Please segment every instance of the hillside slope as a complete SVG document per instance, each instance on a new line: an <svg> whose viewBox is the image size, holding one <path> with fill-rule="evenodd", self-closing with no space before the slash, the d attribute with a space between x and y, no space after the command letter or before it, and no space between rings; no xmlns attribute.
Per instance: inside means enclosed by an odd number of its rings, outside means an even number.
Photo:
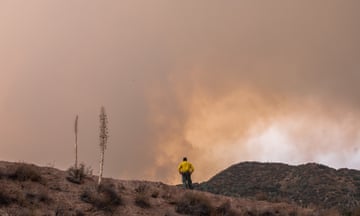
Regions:
<svg viewBox="0 0 360 216"><path fill-rule="evenodd" d="M118 180L105 178L101 187L96 187L97 177L91 175L84 178L81 184L72 183L67 180L68 172L46 167L39 167L34 165L19 163L0 162L0 216L10 216L44 216L61 215L65 216L98 215L156 215L169 216L192 215L210 216L231 215L248 216L252 215L273 216L320 215L314 210L301 208L295 205L283 203L271 203L264 201L257 201L211 194L206 192L185 190L175 186L166 185L160 182L130 181Z"/></svg>
<svg viewBox="0 0 360 216"><path fill-rule="evenodd" d="M272 201L286 201L290 203L297 203L302 206L318 206L324 208L336 208L342 211L346 211L360 207L360 171L347 169L341 169L337 170L323 165L312 163L296 166L291 166L279 163L269 163L245 162L234 165L219 173L209 180L199 186L200 190L211 192L216 194L220 194L237 197L254 197L260 199Z"/></svg>

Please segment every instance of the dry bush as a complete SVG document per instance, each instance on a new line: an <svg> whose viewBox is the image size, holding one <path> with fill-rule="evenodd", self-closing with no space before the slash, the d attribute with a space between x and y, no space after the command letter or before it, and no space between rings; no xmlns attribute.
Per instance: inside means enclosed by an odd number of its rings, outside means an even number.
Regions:
<svg viewBox="0 0 360 216"><path fill-rule="evenodd" d="M125 191L126 189L126 188L122 183L118 183L117 187L118 191Z"/></svg>
<svg viewBox="0 0 360 216"><path fill-rule="evenodd" d="M173 192L170 188L169 186L164 186L162 190L161 197L162 198L169 201L170 204L175 204L174 198L175 199L173 196Z"/></svg>
<svg viewBox="0 0 360 216"><path fill-rule="evenodd" d="M25 192L21 190L17 191L12 190L11 193L7 192L5 191L7 190L1 190L0 193L0 206L3 205L8 205L15 204L24 208L38 206L38 203L42 202L40 203L48 204L52 203L52 199L51 198L46 190L41 190L33 192L34 191L29 191Z"/></svg>
<svg viewBox="0 0 360 216"><path fill-rule="evenodd" d="M346 215L353 216L353 215L350 211L350 214L346 213L347 212L342 212L342 214L340 214L338 210L334 209L317 209L313 211L313 215L322 216L337 216L344 215L344 216ZM355 215L357 214L353 214Z"/></svg>
<svg viewBox="0 0 360 216"><path fill-rule="evenodd" d="M176 204L175 211L182 214L187 214L195 216L210 216L213 210L213 208L211 204L209 199L205 196L204 195L191 192L187 192L180 198Z"/></svg>
<svg viewBox="0 0 360 216"><path fill-rule="evenodd" d="M109 184L101 184L97 189L95 188L86 188L82 193L80 197L81 200L90 204L99 210L109 211L113 211L116 207L122 204L122 200L121 197L116 191L113 185Z"/></svg>
<svg viewBox="0 0 360 216"><path fill-rule="evenodd" d="M135 188L136 195L135 196L135 204L140 207L143 208L147 208L151 207L151 206L148 193L149 189L147 185L143 184L140 184L139 186Z"/></svg>
<svg viewBox="0 0 360 216"><path fill-rule="evenodd" d="M351 216L360 216L360 207L358 207L354 209L351 211Z"/></svg>
<svg viewBox="0 0 360 216"><path fill-rule="evenodd" d="M278 214L271 211L266 211L259 213L259 216L277 216ZM297 214L294 215L290 214L288 215L291 216L297 216Z"/></svg>
<svg viewBox="0 0 360 216"><path fill-rule="evenodd" d="M43 179L39 170L34 167L30 165L24 164L22 164L18 166L13 173L9 174L9 178L14 180L23 181L31 181L35 182L44 183L44 179Z"/></svg>
<svg viewBox="0 0 360 216"><path fill-rule="evenodd" d="M85 216L85 213L81 210L80 209L76 209L74 213L73 209L67 204L62 203L57 205L54 211L55 215L56 216Z"/></svg>
<svg viewBox="0 0 360 216"><path fill-rule="evenodd" d="M158 198L159 194L159 192L160 191L156 190L152 192L151 195L152 198Z"/></svg>
<svg viewBox="0 0 360 216"><path fill-rule="evenodd" d="M239 214L235 212L231 207L230 202L224 202L224 203L219 206L220 207L215 208L215 210L213 214L215 216L235 216Z"/></svg>
<svg viewBox="0 0 360 216"><path fill-rule="evenodd" d="M90 187L86 188L82 191L82 192L80 196L80 199L85 202L88 203L93 203L96 198L97 193L96 190Z"/></svg>
<svg viewBox="0 0 360 216"><path fill-rule="evenodd" d="M14 202L13 198L8 195L6 191L0 190L0 206L5 206L9 205Z"/></svg>
<svg viewBox="0 0 360 216"><path fill-rule="evenodd" d="M43 203L48 204L52 202L52 200L47 191L45 190L41 190L40 192L36 194L36 197L38 201Z"/></svg>
<svg viewBox="0 0 360 216"><path fill-rule="evenodd" d="M148 196L145 194L136 194L135 199L135 204L140 207L143 208L147 208L151 207L150 201Z"/></svg>
<svg viewBox="0 0 360 216"><path fill-rule="evenodd" d="M295 212L285 213L281 213L277 211L269 210L261 210L254 208L253 209L249 209L244 213L242 214L245 216L277 216L281 215L296 216L300 216Z"/></svg>
<svg viewBox="0 0 360 216"><path fill-rule="evenodd" d="M76 209L74 215L77 216L85 216L85 213L82 211L77 209L77 211Z"/></svg>
<svg viewBox="0 0 360 216"><path fill-rule="evenodd" d="M38 192L29 192L25 193L25 197L27 202L31 205L35 204L36 203L41 202L46 204L50 204L52 201L52 200L49 195L47 191L45 190L41 190Z"/></svg>
<svg viewBox="0 0 360 216"><path fill-rule="evenodd" d="M295 206L293 207L276 206L268 205L264 205L260 206L253 206L247 209L243 215L249 216L253 215L260 216L278 216L282 215L291 216L305 216L314 215L321 216L318 214L314 214L312 211L310 214L309 210L307 213L305 210ZM326 215L329 216L335 216L333 215Z"/></svg>
<svg viewBox="0 0 360 216"><path fill-rule="evenodd" d="M56 216L70 215L70 211L68 209L70 208L66 205L62 204L58 204L55 208L54 212Z"/></svg>
<svg viewBox="0 0 360 216"><path fill-rule="evenodd" d="M250 206L251 205L245 207L244 205L245 208L240 211L242 211L241 214L243 216L257 216L259 215L259 211L258 208L252 205Z"/></svg>
<svg viewBox="0 0 360 216"><path fill-rule="evenodd" d="M268 200L268 195L264 192L257 192L259 193L255 194L255 198L256 200L263 201Z"/></svg>
<svg viewBox="0 0 360 216"><path fill-rule="evenodd" d="M0 179L5 178L9 177L8 176L6 170L2 168L0 168Z"/></svg>
<svg viewBox="0 0 360 216"><path fill-rule="evenodd" d="M135 188L135 192L138 193L146 193L148 190L149 189L147 185L145 184L141 184L139 185Z"/></svg>
<svg viewBox="0 0 360 216"><path fill-rule="evenodd" d="M13 214L11 215L22 216L35 216L39 215L39 213L36 209L32 208L19 208L14 211L16 212L12 212Z"/></svg>
<svg viewBox="0 0 360 216"><path fill-rule="evenodd" d="M79 166L79 168L75 168L74 166L70 167L67 172L68 174L69 175L65 178L69 181L73 183L80 184L82 184L83 183L85 178L88 176L92 175L92 170L90 167L86 167L85 164L81 163Z"/></svg>
<svg viewBox="0 0 360 216"><path fill-rule="evenodd" d="M13 202L21 206L25 206L29 203L28 202L26 199L25 195L23 191L14 191L12 194L12 199L15 201Z"/></svg>
<svg viewBox="0 0 360 216"><path fill-rule="evenodd" d="M360 207L356 207L352 209L344 210L341 212L341 215L338 210L337 212L335 209L331 210L331 209L326 211L322 211L317 215L323 216L327 215L332 216L341 216L339 215L348 216L360 216Z"/></svg>
<svg viewBox="0 0 360 216"><path fill-rule="evenodd" d="M10 191L5 185L1 184L0 185L0 206L5 206L13 204L24 205L26 202L26 200L23 192L22 191L12 190Z"/></svg>

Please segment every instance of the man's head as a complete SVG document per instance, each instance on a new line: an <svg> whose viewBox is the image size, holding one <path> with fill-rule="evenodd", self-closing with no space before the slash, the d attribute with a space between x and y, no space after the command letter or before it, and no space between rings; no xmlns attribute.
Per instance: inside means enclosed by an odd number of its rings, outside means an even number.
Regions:
<svg viewBox="0 0 360 216"><path fill-rule="evenodd" d="M184 156L183 161L187 161L187 157L185 157Z"/></svg>

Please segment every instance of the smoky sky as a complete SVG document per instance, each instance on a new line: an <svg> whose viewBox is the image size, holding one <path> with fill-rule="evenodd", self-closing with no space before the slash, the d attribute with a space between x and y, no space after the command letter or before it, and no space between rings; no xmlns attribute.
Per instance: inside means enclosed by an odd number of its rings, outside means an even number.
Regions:
<svg viewBox="0 0 360 216"><path fill-rule="evenodd" d="M21 161L66 169L74 163L74 117L79 114L79 159L98 172L99 150L99 115L101 106L105 106L109 121L109 141L105 156L105 175L114 178L155 180L173 183L178 182L177 165L184 155L195 165L194 181L204 181L229 165L248 160L283 162L295 164L315 161L336 167L360 168L359 150L360 140L359 126L360 38L359 16L360 4L357 0L337 1L288 1L284 0L264 1L257 0L229 1L100 1L89 0L59 1L38 0L32 1L0 0L0 160Z"/></svg>

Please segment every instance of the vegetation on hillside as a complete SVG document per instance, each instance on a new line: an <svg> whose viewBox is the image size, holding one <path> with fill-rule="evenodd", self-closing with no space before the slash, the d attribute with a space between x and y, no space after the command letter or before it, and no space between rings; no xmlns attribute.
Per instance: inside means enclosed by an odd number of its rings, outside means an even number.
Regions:
<svg viewBox="0 0 360 216"><path fill-rule="evenodd" d="M285 164L275 163L268 163L246 162L234 165L216 175L207 182L200 184L199 189L210 192L229 196L253 198L259 200L265 200L273 202L281 202L296 203L303 207L316 206L327 209L335 208L343 212L350 212L360 207L360 171L345 169L336 170L332 168L322 165L313 163L297 166L290 166Z"/></svg>

